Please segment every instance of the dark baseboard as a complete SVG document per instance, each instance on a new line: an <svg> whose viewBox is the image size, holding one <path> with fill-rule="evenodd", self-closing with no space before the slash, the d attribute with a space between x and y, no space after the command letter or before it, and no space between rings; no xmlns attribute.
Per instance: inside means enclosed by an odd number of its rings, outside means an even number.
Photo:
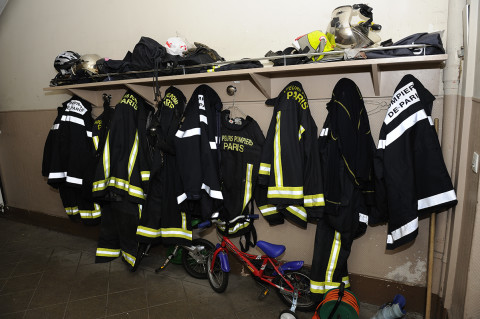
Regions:
<svg viewBox="0 0 480 319"><path fill-rule="evenodd" d="M406 298L407 302L406 308L408 312L425 313L426 291L425 287L412 286L392 281L389 281L357 274L350 274L351 288L357 297L359 301L375 305L381 305L392 300L396 294L401 294ZM9 207L3 216L11 220L34 225L76 236L85 237L90 239L97 240L100 230L100 226L86 226L79 222L74 222L70 219L27 210L18 208ZM438 295L432 294L431 318L448 319L447 312L444 307L441 299Z"/></svg>

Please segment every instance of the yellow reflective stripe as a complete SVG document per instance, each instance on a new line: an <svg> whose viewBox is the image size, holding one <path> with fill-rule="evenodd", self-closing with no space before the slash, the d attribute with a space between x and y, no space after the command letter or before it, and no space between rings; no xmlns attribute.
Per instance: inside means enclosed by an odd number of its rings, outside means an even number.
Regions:
<svg viewBox="0 0 480 319"><path fill-rule="evenodd" d="M122 250L122 255L125 261L126 261L133 267L135 264L136 258L133 256L123 251Z"/></svg>
<svg viewBox="0 0 480 319"><path fill-rule="evenodd" d="M92 139L94 144L95 150L98 150L99 144L98 146L99 142L99 137L97 136L93 136Z"/></svg>
<svg viewBox="0 0 480 319"><path fill-rule="evenodd" d="M109 134L108 132L104 149L103 156L104 174L105 178L109 178L110 176L110 158L109 139Z"/></svg>
<svg viewBox="0 0 480 319"><path fill-rule="evenodd" d="M299 141L301 140L303 132L305 131L305 128L301 125L300 124L299 133Z"/></svg>
<svg viewBox="0 0 480 319"><path fill-rule="evenodd" d="M344 156L342 154L342 157L347 168L350 173L353 177L356 184L359 185L358 180L357 182L356 177L352 170L350 168Z"/></svg>
<svg viewBox="0 0 480 319"><path fill-rule="evenodd" d="M244 200L242 209L242 213L243 211L250 200L252 195L252 182L253 164L247 164L247 165L245 181Z"/></svg>
<svg viewBox="0 0 480 319"><path fill-rule="evenodd" d="M182 229L185 229L186 231L187 227L187 221L186 214L185 212L181 212L182 222Z"/></svg>
<svg viewBox="0 0 480 319"><path fill-rule="evenodd" d="M267 197L270 198L285 198L296 199L300 199L304 198L303 191L303 187L268 187L268 192Z"/></svg>
<svg viewBox="0 0 480 319"><path fill-rule="evenodd" d="M334 238L332 245L331 253L330 256L325 276L326 281L328 282L332 282L333 276L334 271L335 271L341 246L341 236L339 232L335 231Z"/></svg>
<svg viewBox="0 0 480 319"><path fill-rule="evenodd" d="M280 131L280 127L281 111L277 111L276 122L276 127L274 141L274 166L275 176L276 186L283 186L283 173L282 169L281 150Z"/></svg>
<svg viewBox="0 0 480 319"><path fill-rule="evenodd" d="M148 181L150 178L150 171L142 171L140 172L142 181Z"/></svg>
<svg viewBox="0 0 480 319"><path fill-rule="evenodd" d="M131 186L129 182L118 178L112 177L102 181L98 181L93 183L93 191L101 191L111 186L128 192L129 195L143 199L145 199L145 196L142 189L138 187L132 185Z"/></svg>
<svg viewBox="0 0 480 319"><path fill-rule="evenodd" d="M334 102L335 102L342 106L345 111L346 111L348 116L350 117L348 118L351 118L350 114L348 110L342 103L337 100L334 100Z"/></svg>
<svg viewBox="0 0 480 319"><path fill-rule="evenodd" d="M242 223L237 223L234 227L229 229L228 232L230 234L234 234L243 229L249 226L250 224L250 222L244 222ZM225 231L225 226L217 225L217 228L221 230L221 231Z"/></svg>
<svg viewBox="0 0 480 319"><path fill-rule="evenodd" d="M142 236L152 238L165 237L174 238L172 237L179 238L183 238L188 240L192 240L192 232L186 229L180 228L166 228L154 229L142 226L138 226L136 234Z"/></svg>
<svg viewBox="0 0 480 319"><path fill-rule="evenodd" d="M266 175L270 175L271 165L269 164L264 163L260 163L259 172L259 174Z"/></svg>
<svg viewBox="0 0 480 319"><path fill-rule="evenodd" d="M310 290L312 293L325 294L328 290L332 289L337 288L339 287L341 283L335 282L319 282L311 280L310 283ZM347 288L351 286L349 281L349 277L347 276L342 278L342 282L346 283L345 284L345 288Z"/></svg>
<svg viewBox="0 0 480 319"><path fill-rule="evenodd" d="M304 206L307 207L325 206L324 194L318 194L316 195L305 195L304 198Z"/></svg>
<svg viewBox="0 0 480 319"><path fill-rule="evenodd" d="M68 214L66 215L75 215L79 213L79 210L77 206L73 207L66 207L64 208L66 213Z"/></svg>
<svg viewBox="0 0 480 319"><path fill-rule="evenodd" d="M138 129L135 135L135 137L134 144L133 144L129 158L128 167L128 180L130 181L131 176L138 152Z"/></svg>
<svg viewBox="0 0 480 319"><path fill-rule="evenodd" d="M92 212L92 218L97 218L101 217L101 206L99 204L95 203L94 204L94 210Z"/></svg>
<svg viewBox="0 0 480 319"><path fill-rule="evenodd" d="M92 211L90 210L79 210L79 211L81 218L86 219L91 219L92 217Z"/></svg>
<svg viewBox="0 0 480 319"><path fill-rule="evenodd" d="M305 208L301 206L288 206L287 208L287 212L288 211L300 219L304 221L307 221L307 214Z"/></svg>
<svg viewBox="0 0 480 319"><path fill-rule="evenodd" d="M101 248L97 248L96 252L96 256L111 257L115 258L119 256L121 252L120 249L115 249Z"/></svg>
<svg viewBox="0 0 480 319"><path fill-rule="evenodd" d="M266 205L258 207L263 216L267 216L275 214L279 213L278 212L276 206L269 204Z"/></svg>
<svg viewBox="0 0 480 319"><path fill-rule="evenodd" d="M142 215L142 208L143 208L141 204L138 204L139 215L139 219L141 219Z"/></svg>

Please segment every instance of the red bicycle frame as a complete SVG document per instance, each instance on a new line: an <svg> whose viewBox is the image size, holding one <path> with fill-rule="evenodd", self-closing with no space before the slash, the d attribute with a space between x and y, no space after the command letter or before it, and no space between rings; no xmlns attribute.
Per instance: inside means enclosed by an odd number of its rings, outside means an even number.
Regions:
<svg viewBox="0 0 480 319"><path fill-rule="evenodd" d="M219 247L217 247L213 255L210 270L212 272L219 253L223 251L227 256L229 251L242 261L252 273L255 277L266 283L270 284L272 286L289 293L293 294L295 289L288 279L284 277L278 267L280 266L278 260L265 255L254 255L243 252L237 248L229 238L225 236L222 236L222 240ZM286 289L272 282L272 281L276 276L280 276L285 281L289 288L290 289ZM265 274L265 269L269 263L274 269L274 275L269 275ZM250 260L261 260L262 263L258 269Z"/></svg>

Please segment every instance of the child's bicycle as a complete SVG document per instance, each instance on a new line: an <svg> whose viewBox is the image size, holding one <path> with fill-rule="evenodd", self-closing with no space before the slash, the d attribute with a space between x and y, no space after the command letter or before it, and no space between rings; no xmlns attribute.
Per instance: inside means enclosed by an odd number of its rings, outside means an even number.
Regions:
<svg viewBox="0 0 480 319"><path fill-rule="evenodd" d="M212 254L215 249L214 244L207 240L202 238L192 239L192 244L188 246L186 245L176 245L171 254L167 258L163 264L158 268L154 271L157 273L165 269L165 268L172 259L176 257L180 250L181 252L181 256L182 264L184 268L188 274L195 278L202 279L207 279L207 257Z"/></svg>
<svg viewBox="0 0 480 319"><path fill-rule="evenodd" d="M304 266L304 261L293 261L284 263L280 263L276 258L284 252L286 248L284 245L276 245L263 241L259 241L255 244L266 254L262 255L254 255L243 252L237 248L227 236L221 235L221 243L217 244L214 253L209 255L207 260L208 280L213 290L219 293L226 291L228 283L230 268L228 257L228 252L234 254L251 272L254 278L264 289L261 297L267 296L270 286L276 288L277 293L283 302L292 308L282 313L280 318L289 318L284 315L290 315L290 318L296 318L294 312L296 308L302 311L314 311L316 304L312 299L310 288L310 281L309 272ZM211 219L198 225L199 228L205 228L212 224L223 225L227 224L217 219ZM234 222L241 218L246 220L258 218L258 215L242 215L229 222Z"/></svg>

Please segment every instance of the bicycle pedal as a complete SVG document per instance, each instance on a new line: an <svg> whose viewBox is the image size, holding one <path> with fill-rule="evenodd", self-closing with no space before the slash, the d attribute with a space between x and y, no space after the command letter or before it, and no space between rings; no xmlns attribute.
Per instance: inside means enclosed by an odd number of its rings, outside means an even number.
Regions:
<svg viewBox="0 0 480 319"><path fill-rule="evenodd" d="M258 299L260 300L264 299L269 293L269 289L267 288L266 288L259 294Z"/></svg>

